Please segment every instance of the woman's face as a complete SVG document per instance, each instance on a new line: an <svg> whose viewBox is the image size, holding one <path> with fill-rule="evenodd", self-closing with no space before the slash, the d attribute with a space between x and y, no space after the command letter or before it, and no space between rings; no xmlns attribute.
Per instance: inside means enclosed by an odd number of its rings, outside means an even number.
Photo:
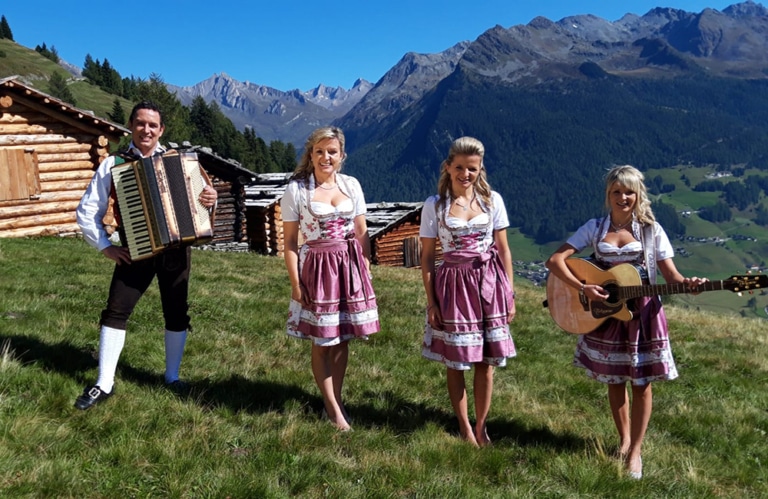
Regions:
<svg viewBox="0 0 768 499"><path fill-rule="evenodd" d="M339 169L341 163L344 157L339 140L335 138L325 138L315 143L312 149L311 159L315 174L323 177L327 177Z"/></svg>
<svg viewBox="0 0 768 499"><path fill-rule="evenodd" d="M459 191L463 191L474 185L481 170L482 160L481 156L477 155L455 155L451 163L445 166L450 178L453 192Z"/></svg>
<svg viewBox="0 0 768 499"><path fill-rule="evenodd" d="M609 194L609 200L612 214L621 215L626 217L631 215L637 202L637 193L631 189L617 182L615 182L611 187Z"/></svg>

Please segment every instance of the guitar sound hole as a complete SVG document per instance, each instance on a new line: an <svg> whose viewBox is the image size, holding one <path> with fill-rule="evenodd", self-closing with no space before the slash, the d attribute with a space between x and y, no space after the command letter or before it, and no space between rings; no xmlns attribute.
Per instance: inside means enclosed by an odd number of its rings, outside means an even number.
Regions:
<svg viewBox="0 0 768 499"><path fill-rule="evenodd" d="M605 291L609 293L609 297L605 301L605 303L614 304L619 303L619 285L618 287L614 281L609 283L604 283L602 286Z"/></svg>

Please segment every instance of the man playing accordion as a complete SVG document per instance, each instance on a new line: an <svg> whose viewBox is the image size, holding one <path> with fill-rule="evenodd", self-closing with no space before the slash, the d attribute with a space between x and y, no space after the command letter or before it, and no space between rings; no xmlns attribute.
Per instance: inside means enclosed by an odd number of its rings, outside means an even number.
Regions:
<svg viewBox="0 0 768 499"><path fill-rule="evenodd" d="M75 402L75 407L83 411L104 401L114 393L114 381L118 360L125 342L127 322L137 303L157 275L165 323L165 383L173 392L187 391L187 384L179 380L179 372L190 321L188 313L188 289L191 260L190 246L172 248L140 261L132 261L128 247L112 245L102 221L108 208L112 187L112 170L116 162L115 156L110 156L99 165L77 209L77 221L87 242L116 263L111 283L106 307L100 315L99 370L97 382L87 387ZM154 103L144 101L137 104L132 110L129 121L132 138L128 152L138 157L148 157L166 152L158 142L165 129L160 110ZM199 196L200 203L211 209L217 201L217 191L207 184Z"/></svg>

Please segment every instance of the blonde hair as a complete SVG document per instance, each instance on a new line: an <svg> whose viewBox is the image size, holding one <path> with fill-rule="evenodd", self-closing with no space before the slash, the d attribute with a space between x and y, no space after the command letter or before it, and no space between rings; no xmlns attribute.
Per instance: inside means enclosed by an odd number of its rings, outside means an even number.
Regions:
<svg viewBox="0 0 768 499"><path fill-rule="evenodd" d="M451 180L447 168L453 161L456 155L480 156L481 160L480 169L474 188L477 194L487 207L491 207L491 188L487 180L486 170L483 161L485 149L481 141L472 137L465 136L454 140L449 150L447 158L441 164L441 171L438 183L439 206L441 206L446 199L453 199L453 194L451 190Z"/></svg>
<svg viewBox="0 0 768 499"><path fill-rule="evenodd" d="M315 145L319 142L326 139L338 139L341 150L341 160L337 172L341 170L343 163L346 158L345 147L345 138L342 130L337 127L322 127L314 130L306 140L303 153L292 175L291 179L308 179L314 172L314 167L311 160L312 152Z"/></svg>
<svg viewBox="0 0 768 499"><path fill-rule="evenodd" d="M605 177L605 204L610 214L611 207L610 194L614 184L618 184L631 190L638 195L633 211L636 220L644 224L651 224L655 222L655 218L651 208L651 202L648 196L643 173L634 167L629 165L617 166L608 171Z"/></svg>

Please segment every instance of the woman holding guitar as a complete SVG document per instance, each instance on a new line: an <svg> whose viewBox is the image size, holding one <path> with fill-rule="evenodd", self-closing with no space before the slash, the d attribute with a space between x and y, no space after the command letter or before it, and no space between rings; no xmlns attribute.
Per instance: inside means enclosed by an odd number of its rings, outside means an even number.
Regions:
<svg viewBox="0 0 768 499"><path fill-rule="evenodd" d="M641 448L652 410L652 381L675 379L678 375L670 347L666 317L659 296L634 298L634 312L629 320L608 319L589 333L579 336L574 357L574 365L585 369L588 376L608 385L608 398L613 418L620 437L619 453L631 478L642 478ZM583 303L602 303L611 296L602 286L577 277L569 267L567 259L589 247L594 253L595 263L604 267L611 267L623 263L633 263L645 283L654 283L658 269L667 283L683 283L692 290L707 280L696 277L685 278L677 270L672 260L674 251L665 232L655 220L647 194L643 173L629 165L612 168L606 176L605 201L609 214L603 218L592 219L582 226L548 259L546 266L554 276L578 291ZM631 408L626 386L627 381L631 384Z"/></svg>

